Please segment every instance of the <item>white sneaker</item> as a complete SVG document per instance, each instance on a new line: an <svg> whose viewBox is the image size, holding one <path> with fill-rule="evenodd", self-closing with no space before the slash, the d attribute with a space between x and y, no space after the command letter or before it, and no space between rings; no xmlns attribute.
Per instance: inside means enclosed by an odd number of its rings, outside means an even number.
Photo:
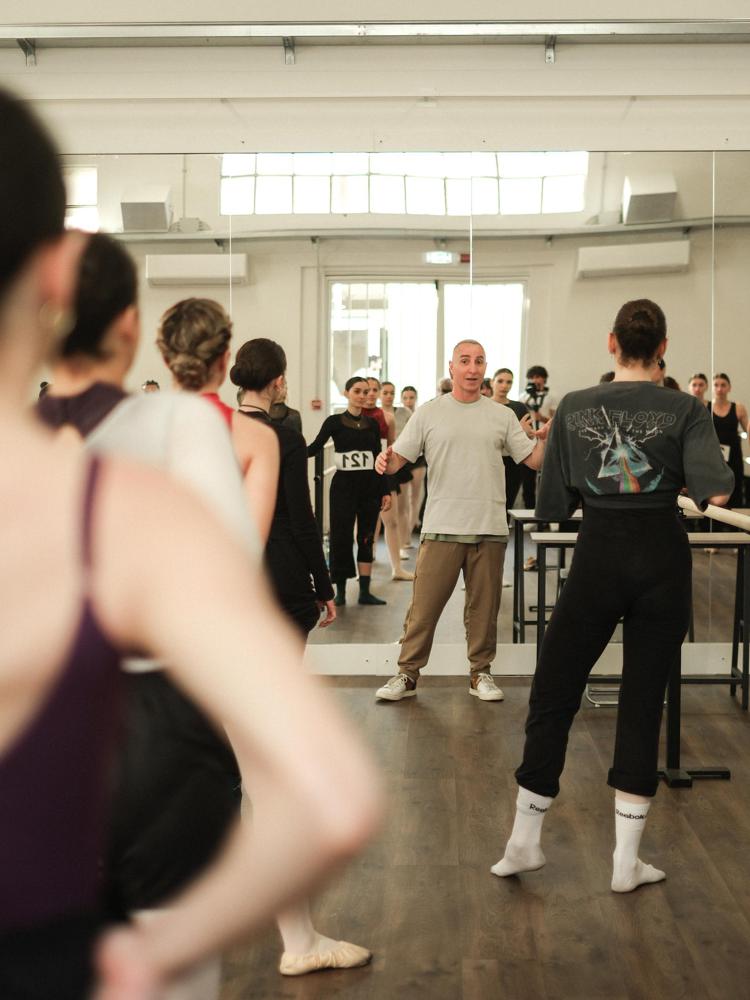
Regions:
<svg viewBox="0 0 750 1000"><path fill-rule="evenodd" d="M408 547L401 547L400 550L400 559L407 559L411 557L413 553L409 551Z"/></svg>
<svg viewBox="0 0 750 1000"><path fill-rule="evenodd" d="M469 694L484 701L502 701L504 698L504 692L496 685L492 676L489 672L482 672L477 675L476 686L472 683L469 690Z"/></svg>
<svg viewBox="0 0 750 1000"><path fill-rule="evenodd" d="M391 678L380 688L376 692L376 699L392 701L398 701L408 697L416 696L416 683L404 674L399 673Z"/></svg>

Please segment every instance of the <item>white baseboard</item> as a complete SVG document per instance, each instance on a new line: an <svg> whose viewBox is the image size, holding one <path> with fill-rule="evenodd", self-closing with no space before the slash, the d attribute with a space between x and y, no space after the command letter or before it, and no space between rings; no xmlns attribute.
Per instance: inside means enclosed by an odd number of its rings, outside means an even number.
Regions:
<svg viewBox="0 0 750 1000"><path fill-rule="evenodd" d="M400 648L399 644L341 644L319 644L308 646L307 661L313 672L323 675L366 675L389 676L397 672L397 661ZM684 675L696 674L729 673L731 659L731 643L685 643L682 648L682 671ZM491 669L496 676L532 676L534 672L536 647L533 643L521 644L502 644L497 646L497 657ZM459 676L468 672L465 646L457 644L435 644L425 674L436 676ZM614 643L608 646L593 672L615 674L620 673L622 661L622 646Z"/></svg>

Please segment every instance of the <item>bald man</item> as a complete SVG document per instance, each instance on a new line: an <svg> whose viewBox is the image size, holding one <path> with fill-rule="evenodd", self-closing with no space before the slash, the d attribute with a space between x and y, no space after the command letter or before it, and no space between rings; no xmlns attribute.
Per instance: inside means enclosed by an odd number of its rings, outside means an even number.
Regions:
<svg viewBox="0 0 750 1000"><path fill-rule="evenodd" d="M501 701L504 695L492 679L491 666L495 656L504 558L508 534L506 511L503 454L535 470L541 467L548 425L534 433L526 417L522 427L513 411L480 394L486 370L486 355L481 343L466 339L455 346L450 367L453 390L420 406L393 445L378 456L375 468L381 474L394 474L407 462L414 462L424 452L430 483L416 568L412 602L407 618L398 664L399 672L377 691L376 698L395 702L415 694L420 671L428 661L438 621L462 571L466 587L465 619L470 670L470 694L484 701Z"/></svg>

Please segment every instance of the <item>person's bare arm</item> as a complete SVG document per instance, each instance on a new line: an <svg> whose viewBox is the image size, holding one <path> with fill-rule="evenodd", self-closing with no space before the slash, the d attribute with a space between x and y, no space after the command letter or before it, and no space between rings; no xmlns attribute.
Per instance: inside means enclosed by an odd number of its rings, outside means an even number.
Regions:
<svg viewBox="0 0 750 1000"><path fill-rule="evenodd" d="M375 462L375 471L382 475L387 474L392 475L399 471L406 463L408 460L402 456L394 452L390 445L386 450L378 455Z"/></svg>
<svg viewBox="0 0 750 1000"><path fill-rule="evenodd" d="M280 462L278 439L272 428L257 421L235 413L232 429L233 444L240 463L248 504L263 545L267 542L275 508Z"/></svg>
<svg viewBox="0 0 750 1000"><path fill-rule="evenodd" d="M383 410L387 428L387 433L386 442L388 446L392 445L396 438L396 428L395 417L390 413L384 411Z"/></svg>
<svg viewBox="0 0 750 1000"><path fill-rule="evenodd" d="M380 808L377 776L362 749L322 688L302 667L302 646L278 612L259 573L249 570L247 557L204 508L165 477L149 470L112 464L104 469L96 499L93 590L96 611L107 633L126 646L142 647L170 665L175 679L229 733L242 773L253 777L254 823L243 823L216 864L143 929L117 932L103 943L99 965L110 991L101 997L147 997L147 992L116 992L117 984L141 977L146 983L166 976L220 948L243 931L258 928L289 902L309 890L335 865L359 850L376 826ZM137 525L123 546L123 524Z"/></svg>
<svg viewBox="0 0 750 1000"><path fill-rule="evenodd" d="M737 412L738 420L743 429L747 433L748 431L748 412L746 407L744 404L738 403L736 408Z"/></svg>
<svg viewBox="0 0 750 1000"><path fill-rule="evenodd" d="M535 471L540 469L543 465L546 441L552 427L552 419L550 418L542 427L535 431L530 436L537 438L535 448L523 462L526 466ZM520 424L524 426L525 417Z"/></svg>

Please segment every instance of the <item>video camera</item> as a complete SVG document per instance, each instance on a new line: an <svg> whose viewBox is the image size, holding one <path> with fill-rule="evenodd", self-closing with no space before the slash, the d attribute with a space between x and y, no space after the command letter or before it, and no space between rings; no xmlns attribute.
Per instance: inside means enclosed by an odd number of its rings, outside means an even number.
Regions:
<svg viewBox="0 0 750 1000"><path fill-rule="evenodd" d="M544 389L539 390L533 381L529 381L526 385L525 390L527 397L525 404L530 411L537 413L541 408L548 393L548 389L545 385Z"/></svg>

